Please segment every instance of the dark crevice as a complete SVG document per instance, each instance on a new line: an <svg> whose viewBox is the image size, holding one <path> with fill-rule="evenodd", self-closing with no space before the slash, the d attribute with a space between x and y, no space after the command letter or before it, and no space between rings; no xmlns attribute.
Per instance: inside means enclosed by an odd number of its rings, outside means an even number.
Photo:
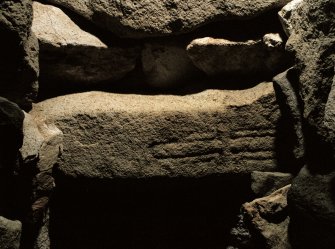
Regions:
<svg viewBox="0 0 335 249"><path fill-rule="evenodd" d="M116 249L127 248L145 249L162 248L184 249L191 248L224 248L228 242L229 231L235 222L241 204L253 197L250 191L250 180L248 176L227 175L193 179L185 178L119 179L114 180L69 178L56 173L56 183L57 187L52 201L50 213L50 232L52 249L105 249L112 248Z"/></svg>

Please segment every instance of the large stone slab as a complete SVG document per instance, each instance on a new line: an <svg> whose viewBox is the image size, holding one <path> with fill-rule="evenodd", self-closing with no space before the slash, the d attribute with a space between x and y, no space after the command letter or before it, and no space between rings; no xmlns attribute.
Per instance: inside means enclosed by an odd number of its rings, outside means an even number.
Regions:
<svg viewBox="0 0 335 249"><path fill-rule="evenodd" d="M41 74L45 77L49 78L55 81L59 80L69 82L79 82L83 84L92 84L107 80L113 81L121 78L135 68L136 60L140 53L139 49L132 47L124 47L108 45L101 41L98 37L83 30L59 8L49 5L42 4L38 2L33 3L34 16L32 30L36 35L40 43L41 50L40 54L41 64Z"/></svg>
<svg viewBox="0 0 335 249"><path fill-rule="evenodd" d="M216 1L208 0L201 1L189 0L185 1L173 0L153 0L139 1L131 0L127 1L109 0L87 0L83 1L79 0L48 0L48 2L59 4L70 9L75 12L84 16L101 26L106 28L120 36L137 38L151 36L159 36L189 32L205 24L216 21L230 19L249 19L260 15L272 9L283 7L290 0L256 0L252 1L220 0Z"/></svg>
<svg viewBox="0 0 335 249"><path fill-rule="evenodd" d="M38 43L36 37L31 33L32 11L32 0L26 0L14 1L12 0L4 0L0 2L0 37L2 37L0 40L0 95L20 105L20 107L27 110L31 108L31 103L37 95L38 87L38 83L37 81L39 73L38 52Z"/></svg>
<svg viewBox="0 0 335 249"><path fill-rule="evenodd" d="M225 173L247 173L255 170L266 171L273 171L277 169L276 150L277 123L280 115L272 83L262 83L251 89L237 91L219 90L208 90L197 94L185 96L160 95L155 96L116 94L101 92L89 92L58 97L41 102L35 105L31 113L35 118L43 118L47 121L54 122L64 134L64 144L62 156L58 163L60 169L65 175L103 178L134 177L138 178L159 176L178 177L176 176L195 177Z"/></svg>
<svg viewBox="0 0 335 249"><path fill-rule="evenodd" d="M289 63L289 59L284 48L284 43L279 34L266 34L262 39L243 41L234 41L225 39L206 37L193 40L187 47L187 52L194 65L209 75L221 75L238 76L268 77L280 72L286 68Z"/></svg>

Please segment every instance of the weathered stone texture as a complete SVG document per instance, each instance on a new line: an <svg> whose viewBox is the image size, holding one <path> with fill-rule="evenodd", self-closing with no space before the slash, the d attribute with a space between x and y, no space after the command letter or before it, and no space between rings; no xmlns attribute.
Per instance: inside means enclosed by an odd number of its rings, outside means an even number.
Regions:
<svg viewBox="0 0 335 249"><path fill-rule="evenodd" d="M38 44L36 38L31 32L32 14L32 2L28 0L15 1L11 0L5 0L0 2L0 34L2 38L0 41L0 52L1 56L0 65L0 96L5 97L18 104L23 108L30 109L32 100L36 97L38 88L37 78L39 73L38 58Z"/></svg>
<svg viewBox="0 0 335 249"><path fill-rule="evenodd" d="M288 198L292 223L290 231L294 248L333 248L335 244L334 236L335 232L334 180L335 144L335 122L333 112L334 108L334 72L335 50L335 1L305 0L293 13L290 21L292 29L286 48L295 53L296 61L296 69L299 76L299 95L302 103L304 131L306 146L306 165L292 183L292 187Z"/></svg>
<svg viewBox="0 0 335 249"><path fill-rule="evenodd" d="M278 14L279 18L280 21L285 32L287 36L290 36L292 29L291 19L293 14L299 6L303 1L304 0L293 0L290 2L281 9Z"/></svg>
<svg viewBox="0 0 335 249"><path fill-rule="evenodd" d="M254 231L263 239L264 243L264 248L279 249L287 249L291 248L288 235L288 227L290 219L288 215L287 194L289 190L291 185L288 185L280 189L265 197L257 199L251 202L243 204L242 211L243 209L244 214L251 223L250 227Z"/></svg>
<svg viewBox="0 0 335 249"><path fill-rule="evenodd" d="M294 13L291 21L293 30L287 44L287 48L295 53L296 59L296 68L299 74L299 93L303 103L303 115L308 125L309 133L306 139L311 140L313 136L321 143L326 142L331 147L335 147L335 131L334 133L335 122L327 120L328 113L326 105L329 106L333 100L331 90L333 83L335 54L334 50L335 38L335 25L333 9L335 5L334 1L311 1L305 0ZM331 153L325 146L319 151L315 145L317 141L313 141L308 154L311 160L320 157L313 154L316 153L329 153L323 158L326 159L335 154L333 148Z"/></svg>
<svg viewBox="0 0 335 249"><path fill-rule="evenodd" d="M83 30L60 9L54 6L34 2L33 6L34 12L34 17L32 29L36 35L40 43L41 49L40 55L41 63L41 74L46 78L55 82L60 81L69 83L88 84L94 84L108 80L110 81L117 80L123 77L129 72L135 68L136 60L140 53L139 49L133 46L129 47L111 46L107 45L97 37Z"/></svg>
<svg viewBox="0 0 335 249"><path fill-rule="evenodd" d="M282 112L286 119L282 122L285 122L287 133L290 133L290 143L287 143L287 146L291 146L289 150L291 151L290 155L281 155L286 158L290 157L293 158L294 163L291 166L290 172L298 173L301 168L304 164L305 154L305 140L303 132L303 116L302 118L303 106L298 92L299 84L298 77L295 70L292 68L279 74L273 78L273 80L278 98L278 101Z"/></svg>
<svg viewBox="0 0 335 249"><path fill-rule="evenodd" d="M272 83L263 83L251 89L238 91L209 90L198 94L186 96L157 96L123 95L99 92L90 92L65 96L47 100L36 105L31 113L36 118L43 118L47 121L53 122L64 132L64 152L59 162L59 169L67 175L104 178L130 177L175 176L196 177L220 173L244 173L256 170L265 170L272 171L277 168L275 143L277 124L280 114L276 101Z"/></svg>
<svg viewBox="0 0 335 249"><path fill-rule="evenodd" d="M15 221L9 220L1 216L0 217L0 248L3 249L19 249L20 247L20 242L22 225L20 221Z"/></svg>
<svg viewBox="0 0 335 249"><path fill-rule="evenodd" d="M21 157L24 163L28 163L34 161L37 163L37 169L42 172L45 171L50 171L56 162L61 152L62 145L63 139L63 134L54 124L50 123L46 123L42 120L37 120L33 118L30 114L25 113L25 116L23 124L23 144L20 149Z"/></svg>
<svg viewBox="0 0 335 249"><path fill-rule="evenodd" d="M334 236L335 232L335 215L334 192L334 185L335 173L334 171L328 174L315 174L310 171L308 167L304 167L299 174L294 180L288 196L288 203L290 207L291 225L291 238L294 248L321 248L323 249L335 247L335 240Z"/></svg>
<svg viewBox="0 0 335 249"><path fill-rule="evenodd" d="M135 1L131 0L125 1L88 0L84 1L74 0L69 1L61 0L48 0L49 2L59 4L68 8L76 12L93 21L99 25L110 30L120 36L138 38L152 36L159 36L189 32L208 23L221 20L242 19L250 19L270 10L282 7L290 0L258 0L250 1L222 0L214 1L208 0L202 1L186 0L188 1L170 0L157 0Z"/></svg>
<svg viewBox="0 0 335 249"><path fill-rule="evenodd" d="M232 41L224 39L217 39L209 37L196 39L191 42L187 47L187 51L193 63L200 69L209 75L220 75L240 77L241 76L268 77L280 72L286 68L289 63L289 58L286 54L284 48L284 44L279 34L266 34L263 38L258 40L238 41Z"/></svg>

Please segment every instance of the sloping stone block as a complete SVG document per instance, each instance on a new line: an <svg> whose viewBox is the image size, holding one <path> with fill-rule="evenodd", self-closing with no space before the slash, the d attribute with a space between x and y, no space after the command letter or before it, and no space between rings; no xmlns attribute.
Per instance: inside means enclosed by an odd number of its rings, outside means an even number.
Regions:
<svg viewBox="0 0 335 249"><path fill-rule="evenodd" d="M36 2L33 3L34 16L32 30L36 35L40 43L41 51L40 55L41 63L41 73L45 77L55 80L85 84L92 84L107 80L111 81L120 79L135 68L136 60L140 53L139 49L134 47L129 47L111 46L107 45L97 37L83 30L75 23L60 9L50 5L46 5Z"/></svg>

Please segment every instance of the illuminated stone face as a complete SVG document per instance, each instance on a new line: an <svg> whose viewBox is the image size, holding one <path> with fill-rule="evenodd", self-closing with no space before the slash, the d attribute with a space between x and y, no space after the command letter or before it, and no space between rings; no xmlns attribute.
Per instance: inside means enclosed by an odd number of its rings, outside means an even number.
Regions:
<svg viewBox="0 0 335 249"><path fill-rule="evenodd" d="M126 95L98 92L92 92L69 95L48 100L35 105L32 115L54 122L64 132L64 151L59 163L59 169L67 175L106 178L169 176L174 177L181 176L196 177L224 173L246 173L255 170L272 171L277 168L275 143L280 112L276 100L272 83L263 83L253 88L239 91L211 90L192 95L184 96L160 95L156 96L136 95Z"/></svg>

